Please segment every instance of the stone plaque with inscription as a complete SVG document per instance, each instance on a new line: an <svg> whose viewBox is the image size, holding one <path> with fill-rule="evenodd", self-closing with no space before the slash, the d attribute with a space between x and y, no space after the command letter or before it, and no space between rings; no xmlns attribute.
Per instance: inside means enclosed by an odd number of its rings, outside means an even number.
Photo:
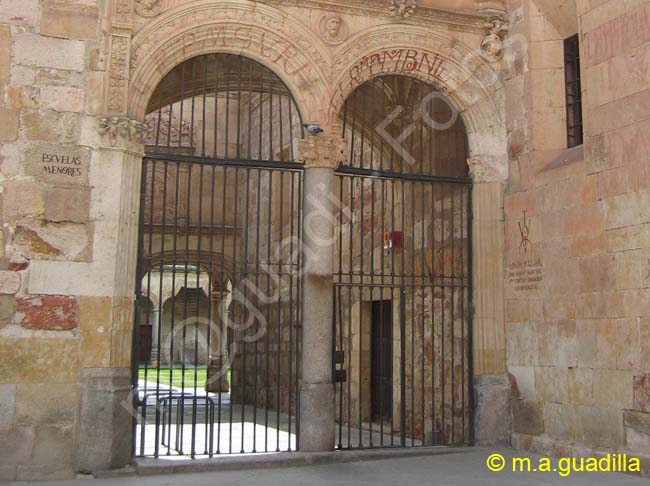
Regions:
<svg viewBox="0 0 650 486"><path fill-rule="evenodd" d="M45 144L36 144L27 149L23 164L26 175L38 177L47 182L84 185L88 183L88 172L90 156L90 149L86 147Z"/></svg>
<svg viewBox="0 0 650 486"><path fill-rule="evenodd" d="M507 277L509 289L514 292L529 291L534 291L539 290L544 278L544 269L541 257L532 256L529 258L521 258L509 263L507 269Z"/></svg>

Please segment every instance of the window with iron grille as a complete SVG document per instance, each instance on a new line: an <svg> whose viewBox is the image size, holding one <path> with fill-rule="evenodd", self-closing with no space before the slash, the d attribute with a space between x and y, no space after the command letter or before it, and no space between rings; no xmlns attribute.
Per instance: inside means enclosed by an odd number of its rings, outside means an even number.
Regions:
<svg viewBox="0 0 650 486"><path fill-rule="evenodd" d="M583 144L582 96L581 88L579 45L579 36L577 34L564 40L564 46L565 83L566 93L567 125L567 140L569 148Z"/></svg>

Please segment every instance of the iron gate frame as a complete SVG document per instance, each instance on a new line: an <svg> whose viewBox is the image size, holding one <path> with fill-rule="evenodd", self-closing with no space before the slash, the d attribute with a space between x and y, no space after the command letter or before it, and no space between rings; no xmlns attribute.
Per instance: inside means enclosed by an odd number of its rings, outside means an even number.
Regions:
<svg viewBox="0 0 650 486"><path fill-rule="evenodd" d="M416 98L424 95L423 89L431 89L439 97L444 100L453 111L453 105L447 97L434 86L427 85L423 82L405 75L390 75L386 76L377 76L355 90L345 102L342 113L343 123L343 136L346 136L346 127L350 127L349 132L351 140L349 140L350 152L348 161L341 163L336 169L335 174L340 186L339 193L340 203L338 239L337 243L339 256L338 271L334 271L333 300L333 307L332 374L337 390L336 396L337 422L337 435L336 448L340 450L364 448L389 447L406 447L415 446L415 425L412 429L411 443L409 446L406 434L406 410L407 406L406 387L406 323L406 296L408 287L430 287L433 296L435 287L443 288L443 308L445 297L445 290L456 285L447 284L445 279L461 278L462 295L467 294L467 305L461 305L461 331L466 329L466 333L462 338L462 352L461 361L463 369L461 375L464 381L462 385L462 440L456 442L454 427L454 404L451 410L451 438L445 439L444 435L444 423L442 440L436 440L433 435L435 431L433 425L435 418L435 402L436 392L432 383L432 391L433 396L431 405L432 423L432 440L430 444L425 443L424 418L425 413L424 394L424 378L422 380L422 419L423 428L420 446L433 445L473 445L475 441L474 420L474 400L473 339L474 306L473 297L473 236L472 232L473 218L472 196L473 182L469 174L462 172L467 169L465 157L459 157L459 145L464 146L464 150L468 152L466 133L462 119L458 118L459 122L452 124L451 128L447 128L448 146L455 145L456 161L452 161L453 155L447 147L446 165L443 165L443 154L436 141L435 154L433 154L433 141L429 151L429 161L425 163L424 156L423 141L425 137L421 122L419 126L419 164L411 164L408 168L404 162L404 152L415 150L413 139L418 137L418 131L414 130L415 136L411 136L411 145L409 149L401 145L397 146L386 143L389 147L385 149L384 140L373 132L366 134L367 116L372 119L372 112L377 109L375 105L379 104L379 100L365 101L371 97L363 94L361 90L368 84L378 85L383 89L397 78L406 79L415 84ZM360 237L361 268L356 275L352 269L352 259L350 259L348 273L344 272L341 257L343 253L342 207L354 213L354 208L348 207L343 197L343 186L348 183L343 181L349 180L349 192L353 191L352 186L355 179L360 181L361 192L360 201L363 227L364 181L371 181L372 189L372 204L375 205L374 182L383 180L382 184L401 184L402 198L402 224L405 225L403 202L405 195L405 185L410 185L412 193L416 184L431 186L432 198L437 186L443 189L443 209L444 213L444 194L445 188L460 187L462 191L460 199L461 203L465 199L465 206L460 208L462 223L465 229L466 247L458 251L465 252L467 259L464 263L467 269L464 275L456 276L453 269L453 261L451 275L444 275L444 264L442 274L431 279L430 285L407 283L407 280L415 281L417 275L406 275L403 266L401 274L395 272L395 266L392 267L392 275L384 275L383 262L380 266L379 274L377 275L371 255L370 273L366 273L367 280L364 284L363 256L364 252L364 236ZM352 422L353 418L350 411L350 403L352 399L352 394L350 390L350 382L353 372L350 356L352 345L352 325L350 321L347 338L351 341L347 344L343 342L344 334L343 312L336 308L342 304L341 290L347 288L350 295L348 304L350 315L352 311L352 287L360 293L357 302L360 307L359 313L358 352L362 353L361 343L363 312L363 302L375 302L374 289L380 289L377 299L381 301L385 299L384 289L390 289L391 300L394 291L399 294L399 325L394 325L394 329L399 329L399 341L400 365L398 370L400 383L399 390L399 444L394 444L393 422L394 416L391 420L390 444L384 444L384 422L380 422L380 444L373 443L373 424L370 418L370 440L364 444L362 433L364 422L362 418L363 405L361 401L362 394L361 357L359 357L359 370L353 371L359 373L359 387L357 407L359 411L358 424L358 442L353 445L351 439ZM401 124L399 128L403 135L406 123L415 123L418 115L413 110L410 121L405 115L401 120ZM395 113L400 114L407 111L400 104L400 111L394 110L388 116L392 121ZM352 243L353 223L350 223L350 233L349 252L354 248ZM432 202L431 215L432 227L437 217L434 213L435 202ZM432 335L436 324L432 311L430 322ZM370 289L370 300L364 299L363 294L363 289ZM437 109L432 101L428 101L428 109L430 113ZM364 143L368 144L365 149L370 151L370 157L364 161ZM443 339L442 360L443 374L445 365L444 336ZM346 417L343 407L346 392L348 408ZM347 422L347 445L345 444L343 428ZM415 378L413 378L410 391L413 397L415 385ZM444 387L441 396L444 422ZM371 235L374 230L375 221L373 216L370 224L374 226L370 231ZM424 367L425 358L422 356L422 376L424 377ZM386 155L386 161L383 154L386 149L390 152L390 159ZM385 276L391 277L391 283L384 283ZM379 154L373 162L374 150L378 150ZM424 340L424 318L422 318L422 336ZM442 325L444 334L445 319L443 310ZM453 338L454 317L452 313L452 344ZM413 424L415 422L415 410L411 412ZM453 355L454 348L452 345L452 368L455 364ZM431 367L435 365L435 359L432 353ZM415 408L415 398L411 398L412 407ZM452 287L452 308L453 308L454 289ZM393 94L400 91L393 86ZM451 377L453 387L454 374L452 370ZM347 393L343 384L348 382ZM422 208L422 218L424 218L424 202ZM379 276L379 283L372 281ZM435 278L441 278L440 282L435 283ZM371 104L370 112L367 108L367 103ZM442 224L444 228L444 216L440 216L443 220ZM424 198L424 189L422 189L422 198ZM452 213L454 197L452 195ZM429 277L433 276L429 268ZM382 205L382 222L384 209ZM360 91L361 102L358 101ZM462 218L464 209L466 216ZM402 259L404 255L404 249L402 249ZM391 231L397 229L391 226ZM452 242L452 257L454 245ZM413 332L410 340L414 339ZM393 342L397 339L393 335ZM350 195L351 201L355 199ZM389 207L389 212L394 210ZM381 231L386 231L385 226ZM428 136L434 136L429 132ZM454 218L452 214L452 226ZM405 235L407 230L403 228ZM415 325L413 321L411 329ZM380 132L377 126L376 131Z"/></svg>
<svg viewBox="0 0 650 486"><path fill-rule="evenodd" d="M301 267L302 268L302 206L303 206L304 164L294 156L294 141L304 136L302 118L293 95L275 73L273 73L267 66L238 54L217 53L198 56L178 65L158 85L161 101L148 113L159 113L154 121L155 144L153 150L147 150L142 162L132 360L134 395L133 395L133 440L132 440L132 455L135 457L159 457L160 455L187 455L194 459L197 456L213 457L214 455L227 454L273 452L269 450L268 435L273 423L269 421L269 332L266 332L265 422L257 422L257 341L255 341L255 405L253 409L253 450L244 450L244 417L247 402L241 402L242 425L241 450L233 450L233 406L230 406L229 451L220 450L220 435L218 435L216 451L214 449L215 411L218 415L219 431L221 427L222 393L218 393L218 405L214 397L210 397L207 390L200 396L197 393L197 365L194 365L194 394L185 394L185 359L181 366L182 393L172 392L172 374L170 374L169 393L160 393L160 366L157 367L155 393L150 397L147 394L146 383L142 398L139 387L140 356L140 326L142 324L143 303L151 297L151 272L158 270L162 282L165 227L173 228L173 284L176 285L176 265L185 266L185 289L191 265L197 269L197 289L199 276L207 263L210 266L208 286L212 294L213 277L212 244L216 232L221 230L222 249L221 271L225 273L225 247L223 245L226 225L226 185L229 174L235 173L234 196L234 224L245 218L245 249L242 249L241 262L233 255L236 264L244 264L244 275L249 275L249 185L252 173L257 174L257 220L255 246L255 279L266 273L268 291L270 279L277 276L264 267L278 266L277 275L288 275L291 280L289 295L289 352L288 447L286 451L299 450L300 362L302 353L301 338L302 307ZM205 123L202 125L203 136L200 155L183 154L183 136L195 137L195 110L199 98L199 111L202 100L203 121L206 115L207 77L201 85L197 84L197 63L203 67L205 77L212 59L215 63L214 116L216 121L219 115L219 96L224 91L219 89L219 62L238 64L238 72L233 73L232 66L224 76L232 75L236 80L234 83L226 79L226 118L230 116L231 99L234 93L237 100L236 141L242 140L242 119L246 117L246 112L242 111L242 95L248 93L248 148L246 157L239 143L235 154L228 154L230 120L226 119L224 154L220 154L217 143L218 126L214 130L214 147L212 153L206 150L206 132ZM189 235L191 230L191 169L200 170L198 252L201 253L201 237L210 236L210 262L189 260ZM155 177L148 178L148 168L151 165L154 174L158 163L164 167L162 229L163 250L157 267L152 249L154 218ZM279 243L282 245L283 213L290 222L290 262L284 262L281 248L279 262L273 262L271 256L271 228L276 226L271 223L271 212L279 210ZM268 172L269 198L261 204L268 216L267 261L260 255L260 185ZM253 69L259 69L259 140L257 134L253 143L259 142L257 157L252 154ZM277 410L273 411L276 416L276 452L280 452L280 363L286 357L281 355L281 327L278 330L277 370L273 374L278 376L275 384ZM155 444L153 453L145 453L148 398L155 398ZM189 167L187 189L187 224L179 222L183 215L179 214L180 167ZM168 166L176 166L175 187L169 191L176 193L172 202L174 205L174 221L166 226L166 210L164 206L167 204ZM196 449L197 408L199 401L205 402L205 443L203 452ZM186 402L190 401L192 413L192 452L183 450L183 426L186 414ZM216 196L221 199L222 223L214 223L215 175L218 169L222 172L223 195ZM186 69L191 66L191 115L189 117L189 135L183 133L183 103L190 98L184 84L188 81ZM237 175L243 173L246 180L246 213L242 216L237 211ZM171 76L175 71L179 80L180 98L164 105L164 87L166 82L168 90L172 85ZM205 192L211 192L210 224L205 226L200 214ZM291 152L285 156L283 143L283 114L285 97L288 110L288 146ZM180 121L178 122L177 138L172 144L172 113L175 103L180 103ZM178 250L179 253L186 253L186 260L177 261L177 246L180 228L185 231L188 239L184 250ZM179 444L178 423L175 446L173 447L171 438L173 408L176 406L176 421L180 421L180 445ZM264 426L264 450L257 450L256 434L259 426ZM273 132L274 93L279 107L279 129ZM158 359L161 359L162 307L159 310L158 326ZM289 177L291 202L289 207L284 202L285 179ZM162 109L169 105L169 127L161 127ZM204 189L203 170L212 171L211 187ZM243 66L248 63L248 90L242 90ZM240 387L244 395L247 389L245 372L247 363L244 361ZM274 174L279 174L280 190L278 196L273 193ZM267 120L264 119L265 103L268 103L268 133L263 134ZM274 137L279 138L279 156L274 158ZM277 313L279 319L283 302L277 302L277 310L268 310L269 315ZM143 291L143 279L148 275L149 280L146 292ZM198 356L198 337L194 344L195 356ZM148 235L149 253L145 249L145 237ZM145 381L150 368L148 363L145 365ZM257 307L254 309L259 312L260 295L257 295ZM211 316L212 299L209 302L208 316ZM208 348L210 349L210 329L207 334ZM187 296L185 296L184 311L187 314ZM292 425L295 424L295 438L292 438ZM244 338L244 360L246 359L246 342ZM146 310L146 319L149 320L149 309ZM259 329L259 319L253 318ZM237 238L233 248L237 252ZM187 332L183 327L183 341ZM264 86L268 86L269 91L265 93ZM268 135L268 140L263 142L263 137ZM166 136L166 144L160 142ZM265 157L267 145L269 157ZM171 373L175 369L171 361ZM150 104L154 103L155 92Z"/></svg>

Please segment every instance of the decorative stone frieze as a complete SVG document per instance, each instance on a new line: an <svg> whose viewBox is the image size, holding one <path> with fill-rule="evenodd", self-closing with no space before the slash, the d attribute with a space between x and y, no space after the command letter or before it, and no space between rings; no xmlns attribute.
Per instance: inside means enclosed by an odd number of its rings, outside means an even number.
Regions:
<svg viewBox="0 0 650 486"><path fill-rule="evenodd" d="M112 23L113 27L123 27L128 28L132 26L133 0L113 0L113 6L114 4Z"/></svg>
<svg viewBox="0 0 650 486"><path fill-rule="evenodd" d="M130 37L119 35L113 35L111 41L110 58L108 77L107 102L107 111L110 113L123 113L126 109L126 103L129 73L129 61Z"/></svg>
<svg viewBox="0 0 650 486"><path fill-rule="evenodd" d="M101 137L113 146L121 146L125 144L143 144L145 140L146 130L145 124L127 118L119 117L101 117L98 121L98 132Z"/></svg>
<svg viewBox="0 0 650 486"><path fill-rule="evenodd" d="M503 56L503 37L508 29L507 21L502 17L491 17L485 24L486 34L481 43L481 51L483 58L490 62L498 62Z"/></svg>

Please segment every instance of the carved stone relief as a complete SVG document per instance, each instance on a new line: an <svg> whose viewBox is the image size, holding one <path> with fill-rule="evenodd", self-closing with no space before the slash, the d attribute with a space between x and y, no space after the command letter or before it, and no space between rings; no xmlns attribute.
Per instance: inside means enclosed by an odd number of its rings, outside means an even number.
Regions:
<svg viewBox="0 0 650 486"><path fill-rule="evenodd" d="M161 13L162 7L162 0L135 0L135 10L137 14L146 17L154 17Z"/></svg>
<svg viewBox="0 0 650 486"><path fill-rule="evenodd" d="M349 32L348 26L341 16L336 13L328 13L322 17L319 23L319 32L323 41L330 45L338 45L345 41L348 38Z"/></svg>
<svg viewBox="0 0 650 486"><path fill-rule="evenodd" d="M107 108L110 113L121 113L125 111L126 105L127 89L129 74L128 65L130 42L129 38L125 36L117 36L113 35L111 45L109 74L107 100Z"/></svg>
<svg viewBox="0 0 650 486"><path fill-rule="evenodd" d="M124 117L102 117L98 119L98 125L97 129L100 136L112 146L121 146L127 144L143 144L145 139L146 132L146 128L144 124Z"/></svg>
<svg viewBox="0 0 650 486"><path fill-rule="evenodd" d="M407 18L413 15L416 9L416 0L389 0L389 12L391 16L396 17Z"/></svg>
<svg viewBox="0 0 650 486"><path fill-rule="evenodd" d="M502 17L495 17L488 20L485 25L487 33L481 43L481 52L484 58L490 62L497 62L503 57L503 37L507 31L507 23Z"/></svg>

